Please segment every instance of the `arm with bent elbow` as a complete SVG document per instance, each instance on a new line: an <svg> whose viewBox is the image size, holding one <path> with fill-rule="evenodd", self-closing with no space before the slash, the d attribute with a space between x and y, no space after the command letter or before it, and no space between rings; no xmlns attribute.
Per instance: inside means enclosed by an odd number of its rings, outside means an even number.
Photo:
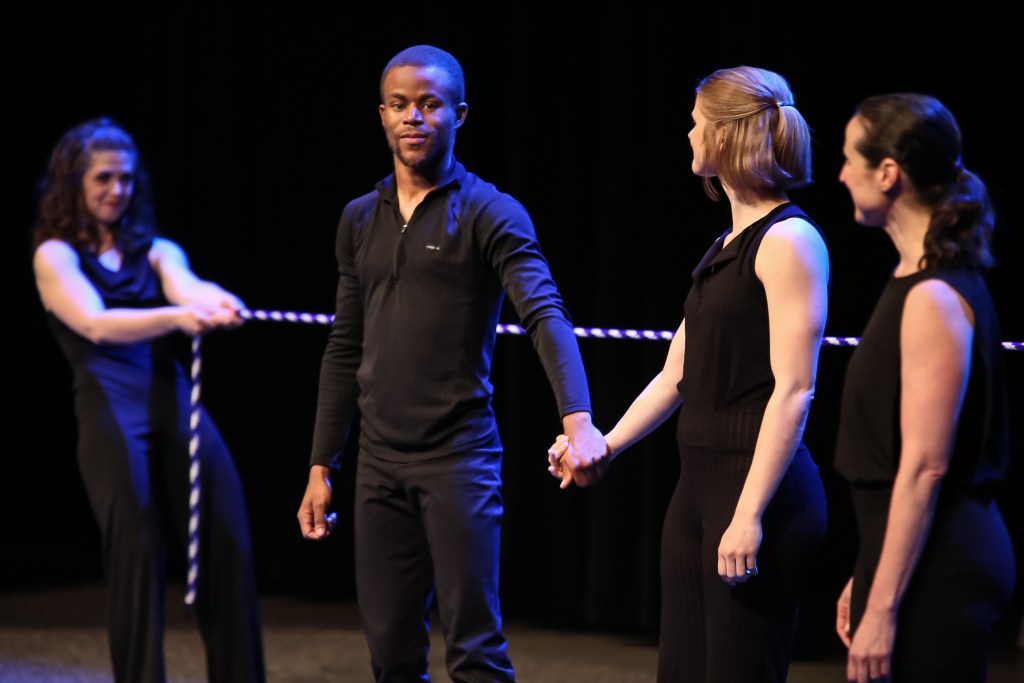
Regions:
<svg viewBox="0 0 1024 683"><path fill-rule="evenodd" d="M32 261L37 289L44 307L75 332L93 343L134 343L151 339L176 331L192 335L204 333L218 324L203 307L174 305L146 309L106 308L97 290L81 271L78 255L67 243L59 240L48 240L37 247Z"/></svg>

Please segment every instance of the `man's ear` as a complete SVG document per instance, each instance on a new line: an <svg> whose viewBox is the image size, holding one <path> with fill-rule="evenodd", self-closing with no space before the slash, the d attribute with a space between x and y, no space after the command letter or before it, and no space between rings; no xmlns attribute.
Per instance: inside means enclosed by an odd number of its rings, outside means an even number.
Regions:
<svg viewBox="0 0 1024 683"><path fill-rule="evenodd" d="M455 107L455 127L457 128L461 126L466 119L468 112L468 104L464 102L460 102Z"/></svg>

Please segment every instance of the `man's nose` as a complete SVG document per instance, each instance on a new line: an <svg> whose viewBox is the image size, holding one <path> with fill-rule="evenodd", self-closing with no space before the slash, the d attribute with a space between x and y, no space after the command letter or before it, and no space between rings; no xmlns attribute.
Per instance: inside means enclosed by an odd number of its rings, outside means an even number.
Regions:
<svg viewBox="0 0 1024 683"><path fill-rule="evenodd" d="M423 120L422 113L418 107L413 105L407 109L406 116L406 121L419 122Z"/></svg>

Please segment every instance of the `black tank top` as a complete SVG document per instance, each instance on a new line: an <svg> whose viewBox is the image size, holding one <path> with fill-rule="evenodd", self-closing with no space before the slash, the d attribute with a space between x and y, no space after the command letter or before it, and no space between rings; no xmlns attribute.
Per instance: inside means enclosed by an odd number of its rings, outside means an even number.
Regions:
<svg viewBox="0 0 1024 683"><path fill-rule="evenodd" d="M174 377L183 356L183 345L179 335L164 335L153 340L127 344L96 344L78 334L49 312L47 316L50 329L74 372L76 390L94 387L96 376L124 378L155 374ZM84 248L76 247L81 271L96 289L107 308L149 308L167 305L158 274L149 261L151 241L123 253L121 267L116 272L106 268L93 253Z"/></svg>
<svg viewBox="0 0 1024 683"><path fill-rule="evenodd" d="M796 205L790 202L779 206L745 229L724 247L725 233L716 240L693 272L693 283L685 301L685 326L684 375L677 387L683 398L677 429L677 439L680 444L717 449L752 450L755 445L766 405L774 389L775 381L771 370L768 310L764 288L755 271L755 258L764 236L774 224L797 216L810 223L821 234L820 228Z"/></svg>
<svg viewBox="0 0 1024 683"><path fill-rule="evenodd" d="M964 490L984 490L1001 481L1005 476L1009 461L1009 436L1007 396L999 325L989 291L981 274L974 270L937 271L931 270L889 280L848 363L844 382L834 467L853 485L864 487L888 487L894 482L901 451L900 416L900 328L906 296L912 287L927 279L939 279L949 284L965 299L975 316L969 380L959 420L951 463L944 485Z"/></svg>

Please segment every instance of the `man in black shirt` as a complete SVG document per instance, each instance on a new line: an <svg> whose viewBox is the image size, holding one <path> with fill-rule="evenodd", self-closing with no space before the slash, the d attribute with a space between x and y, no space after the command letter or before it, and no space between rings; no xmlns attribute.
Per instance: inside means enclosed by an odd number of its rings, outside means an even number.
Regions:
<svg viewBox="0 0 1024 683"><path fill-rule="evenodd" d="M336 248L339 270L336 312L322 361L309 483L298 514L303 536L318 541L331 531L325 517L331 501L330 472L339 467L347 436L357 413L360 427L355 496L356 585L376 681L427 680L428 614L435 592L445 633L447 669L454 681L514 681L503 631L497 590L502 506L500 473L502 449L491 401L490 371L500 310L506 295L532 338L554 392L570 447L570 461L599 470L607 466L605 442L591 422L588 384L570 320L541 251L528 213L518 201L467 171L453 156L455 133L467 117L462 69L452 55L430 45L411 46L392 58L382 73L380 116L394 160L394 173L345 207L339 224Z"/></svg>

